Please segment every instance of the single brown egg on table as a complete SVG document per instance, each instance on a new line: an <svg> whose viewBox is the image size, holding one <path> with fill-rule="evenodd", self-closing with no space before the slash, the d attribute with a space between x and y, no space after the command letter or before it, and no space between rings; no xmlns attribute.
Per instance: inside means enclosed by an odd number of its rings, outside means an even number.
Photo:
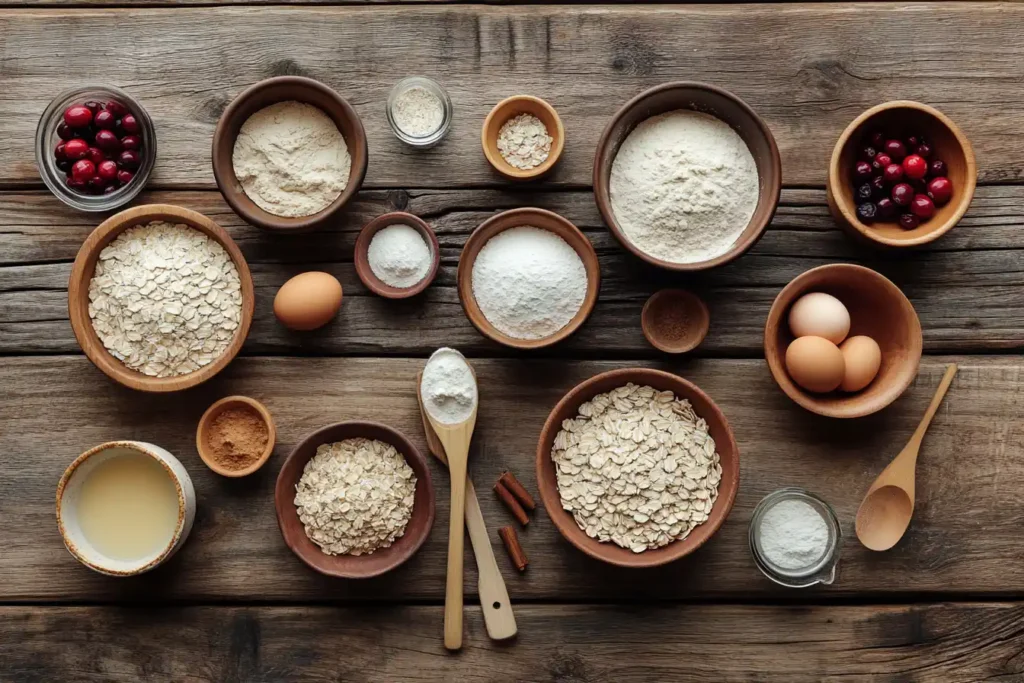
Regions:
<svg viewBox="0 0 1024 683"><path fill-rule="evenodd" d="M843 381L845 372L845 363L843 355L838 346L827 339L815 336L806 336L795 339L787 349L785 359L787 370L792 380L805 389L817 393L826 393L837 389Z"/></svg>
<svg viewBox="0 0 1024 683"><path fill-rule="evenodd" d="M869 385L878 373L881 362L881 351L879 345L870 337L859 335L846 339L840 346L845 365L844 376L840 387L843 391L850 392L860 391Z"/></svg>
<svg viewBox="0 0 1024 683"><path fill-rule="evenodd" d="M328 323L337 313L341 305L343 293L341 284L335 277L325 272L312 271L299 274L288 280L278 291L275 297L273 306L274 314L281 323L290 329L304 331L316 329Z"/></svg>

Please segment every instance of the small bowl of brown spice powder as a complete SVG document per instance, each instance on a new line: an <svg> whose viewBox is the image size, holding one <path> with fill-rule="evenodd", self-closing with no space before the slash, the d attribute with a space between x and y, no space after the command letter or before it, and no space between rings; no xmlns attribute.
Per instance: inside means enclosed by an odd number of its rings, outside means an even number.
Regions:
<svg viewBox="0 0 1024 683"><path fill-rule="evenodd" d="M652 346L666 353L677 354L693 350L703 341L709 329L710 319L708 308L697 295L685 290L665 289L657 292L649 298L642 310L641 323L643 334Z"/></svg>
<svg viewBox="0 0 1024 683"><path fill-rule="evenodd" d="M257 471L268 459L275 445L276 429L270 413L260 402L246 396L230 396L217 401L207 409L200 420L197 431L196 442L200 456L207 466L216 473L228 477L242 477Z"/></svg>

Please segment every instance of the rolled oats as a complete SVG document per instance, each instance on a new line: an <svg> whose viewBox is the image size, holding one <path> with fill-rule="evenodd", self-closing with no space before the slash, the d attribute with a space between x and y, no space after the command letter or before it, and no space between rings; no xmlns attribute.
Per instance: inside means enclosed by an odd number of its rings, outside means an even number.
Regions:
<svg viewBox="0 0 1024 683"><path fill-rule="evenodd" d="M557 482L563 508L571 513L582 531L602 542L612 542L638 553L685 538L696 526L706 521L717 497L722 471L718 453L705 421L698 417L687 400L678 399L673 393L631 383L595 397L579 407L576 418L564 420L561 431L555 437L551 456L556 468Z"/></svg>
<svg viewBox="0 0 1024 683"><path fill-rule="evenodd" d="M503 159L510 165L517 169L528 170L541 165L548 159L553 141L544 123L537 117L527 113L522 113L506 121L500 128L496 145Z"/></svg>
<svg viewBox="0 0 1024 683"><path fill-rule="evenodd" d="M378 440L355 438L319 446L315 455L306 465L296 487L294 502L307 536L328 555L360 555L391 546L394 541L403 535L412 513L417 479L403 456L391 445Z"/></svg>
<svg viewBox="0 0 1024 683"><path fill-rule="evenodd" d="M168 377L190 373L214 361L228 348L241 321L241 288L237 268L224 248L205 234L187 225L155 222L127 229L101 251L89 287L89 314L94 329L107 350L130 368L149 376Z"/></svg>

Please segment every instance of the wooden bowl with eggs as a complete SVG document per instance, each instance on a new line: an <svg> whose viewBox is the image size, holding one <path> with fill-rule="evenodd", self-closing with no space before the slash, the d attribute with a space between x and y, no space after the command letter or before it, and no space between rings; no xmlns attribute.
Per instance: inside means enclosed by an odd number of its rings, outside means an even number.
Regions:
<svg viewBox="0 0 1024 683"><path fill-rule="evenodd" d="M885 408L903 393L917 375L923 347L922 329L916 311L901 290L887 278L869 268L852 264L830 264L809 270L791 281L776 298L769 312L765 328L764 347L765 356L774 379L790 398L809 411L833 418L853 418L866 416ZM841 382L845 381L847 357L851 372L863 374L850 386L858 386L870 375L867 385L857 391L844 391L832 382L837 371ZM811 391L796 382L787 367L787 351L790 363L798 360L804 386L821 382L819 389L835 386L833 391ZM877 373L862 368L870 363L870 344L856 337L868 337L876 342L880 353ZM836 338L844 347L844 352L836 359ZM813 293L829 296L803 298ZM844 329L844 311L848 320L848 329Z"/></svg>

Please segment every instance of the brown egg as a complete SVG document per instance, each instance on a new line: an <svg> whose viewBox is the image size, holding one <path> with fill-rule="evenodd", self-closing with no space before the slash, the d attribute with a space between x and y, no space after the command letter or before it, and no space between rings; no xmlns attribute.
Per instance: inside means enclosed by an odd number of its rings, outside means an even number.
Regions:
<svg viewBox="0 0 1024 683"><path fill-rule="evenodd" d="M343 295L341 283L329 273L312 271L300 274L288 280L278 291L275 297L273 306L274 314L283 325L294 330L312 330L323 326L335 316L340 307Z"/></svg>
<svg viewBox="0 0 1024 683"><path fill-rule="evenodd" d="M845 364L843 354L837 346L827 339L815 336L805 336L794 340L787 349L785 360L788 373L795 382L806 390L818 393L827 393L839 387L844 378Z"/></svg>
<svg viewBox="0 0 1024 683"><path fill-rule="evenodd" d="M870 337L859 335L847 339L839 347L843 355L845 364L844 377L840 387L843 391L852 392L860 391L869 385L878 373L881 362L881 352L878 344Z"/></svg>

